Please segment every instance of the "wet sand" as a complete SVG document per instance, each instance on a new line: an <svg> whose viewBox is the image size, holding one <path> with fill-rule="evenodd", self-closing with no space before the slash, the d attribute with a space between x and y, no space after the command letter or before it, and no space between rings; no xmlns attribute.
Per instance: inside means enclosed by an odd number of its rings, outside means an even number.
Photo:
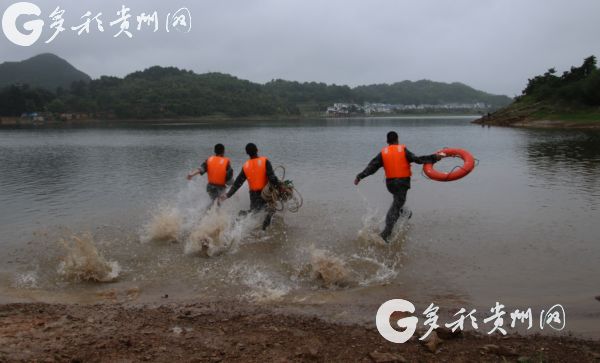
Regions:
<svg viewBox="0 0 600 363"><path fill-rule="evenodd" d="M315 317L285 313L254 305L237 305L233 302L189 303L142 305L112 304L84 305L66 305L33 303L0 305L0 361L82 362L107 361L176 361L291 362L306 361L329 362L377 362L432 361L463 362L479 361L494 362L516 361L523 362L591 362L600 360L600 342L575 339L570 337L528 336L511 335L504 337L492 337L467 333L451 336L440 330L441 343L436 346L421 345L415 337L405 344L392 344L381 338L374 326L350 324L346 325L321 320Z"/></svg>

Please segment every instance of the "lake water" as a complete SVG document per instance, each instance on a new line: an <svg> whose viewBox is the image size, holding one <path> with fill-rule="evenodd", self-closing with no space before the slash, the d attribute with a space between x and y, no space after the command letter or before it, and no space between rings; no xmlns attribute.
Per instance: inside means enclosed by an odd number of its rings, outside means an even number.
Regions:
<svg viewBox="0 0 600 363"><path fill-rule="evenodd" d="M0 302L21 301L61 302L211 300L252 301L349 321L373 321L378 305L391 298L411 299L421 313L432 301L450 309L477 308L484 316L498 300L510 309L531 307L534 313L561 303L567 312L567 329L586 336L600 336L600 283L600 133L596 131L489 128L470 124L471 118L390 118L341 120L224 122L189 125L147 125L96 128L0 129ZM244 145L253 141L274 164L286 167L286 178L292 180L305 200L300 212L279 214L267 234L256 230L257 218L236 218L238 210L249 207L247 188L243 188L218 211L206 212L205 177L188 182L184 176L211 154L214 143L223 142L237 174L245 158ZM419 165L413 165L413 180L407 203L414 217L400 222L393 242L386 246L375 238L391 200L380 171L355 187L352 180L383 147L388 130L396 130L411 152L425 156L445 146L468 149L480 162L474 171L461 181L442 183L425 179ZM211 237L210 257L195 253L199 242ZM437 166L448 171L459 161L447 158ZM81 282L89 276L112 282Z"/></svg>

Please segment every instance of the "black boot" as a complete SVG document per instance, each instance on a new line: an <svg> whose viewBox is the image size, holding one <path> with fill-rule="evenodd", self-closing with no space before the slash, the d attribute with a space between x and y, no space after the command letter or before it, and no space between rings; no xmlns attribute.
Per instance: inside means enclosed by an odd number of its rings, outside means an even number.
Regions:
<svg viewBox="0 0 600 363"><path fill-rule="evenodd" d="M383 242L389 243L389 239L392 231L387 228L386 228L380 233L380 237L385 241Z"/></svg>
<svg viewBox="0 0 600 363"><path fill-rule="evenodd" d="M407 220L411 218L412 216L412 211L403 208L401 211L401 217L405 218Z"/></svg>
<svg viewBox="0 0 600 363"><path fill-rule="evenodd" d="M271 212L267 212L267 214L263 222L262 229L264 231L270 226L273 215Z"/></svg>

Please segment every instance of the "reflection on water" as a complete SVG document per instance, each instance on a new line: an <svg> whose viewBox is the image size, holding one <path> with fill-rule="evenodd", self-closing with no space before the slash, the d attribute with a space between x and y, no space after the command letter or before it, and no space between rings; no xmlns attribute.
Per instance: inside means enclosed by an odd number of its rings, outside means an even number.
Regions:
<svg viewBox="0 0 600 363"><path fill-rule="evenodd" d="M384 118L380 119L226 122L191 125L138 125L115 128L0 129L0 296L4 299L43 299L55 301L96 301L106 295L151 300L164 296L200 299L246 299L315 306L328 303L351 305L353 319L370 321L377 306L387 299L404 297L425 306L434 301L488 309L496 300L517 307L544 308L562 302L574 320L596 308L597 280L589 276L600 276L600 248L598 244L600 149L599 132L486 128L471 125L468 118ZM244 187L218 213L206 214L208 204L203 177L188 183L184 176L210 154L215 142L223 142L237 174L246 157L243 146L252 140L275 166L282 164L305 200L298 214L278 214L267 234L236 218L239 210L248 209L248 190ZM467 178L451 183L437 183L424 178L416 164L407 203L414 217L401 223L390 246L375 238L392 198L385 188L382 171L354 187L353 179L385 143L385 134L393 128L412 152L423 156L446 146L468 148L481 162ZM100 258L88 261L110 276L115 262L121 269L113 283L77 282L61 273L60 264L72 254L59 241L87 233L94 244L84 252ZM600 329L577 326L570 329L593 334ZM440 168L451 168L456 160L444 160Z"/></svg>
<svg viewBox="0 0 600 363"><path fill-rule="evenodd" d="M590 195L586 198L591 208L598 208L598 196L600 196L600 138L600 132L588 131L560 131L551 130L530 132L527 142L527 152L529 165L532 171L532 175L538 182L547 187L560 189L564 188L578 190L582 193Z"/></svg>

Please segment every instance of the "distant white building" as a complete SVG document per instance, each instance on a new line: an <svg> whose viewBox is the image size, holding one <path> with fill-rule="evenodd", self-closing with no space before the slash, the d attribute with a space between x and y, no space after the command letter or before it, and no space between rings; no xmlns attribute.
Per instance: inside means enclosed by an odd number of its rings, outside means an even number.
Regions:
<svg viewBox="0 0 600 363"><path fill-rule="evenodd" d="M395 104L373 103L366 103L363 105L340 103L336 103L332 106L328 107L326 113L327 116L343 116L358 113L363 113L367 115L376 114L388 114L396 112L409 111L435 111L446 110L450 111L461 110L484 110L489 108L492 106L484 103L478 102L476 103L454 103L432 104Z"/></svg>

